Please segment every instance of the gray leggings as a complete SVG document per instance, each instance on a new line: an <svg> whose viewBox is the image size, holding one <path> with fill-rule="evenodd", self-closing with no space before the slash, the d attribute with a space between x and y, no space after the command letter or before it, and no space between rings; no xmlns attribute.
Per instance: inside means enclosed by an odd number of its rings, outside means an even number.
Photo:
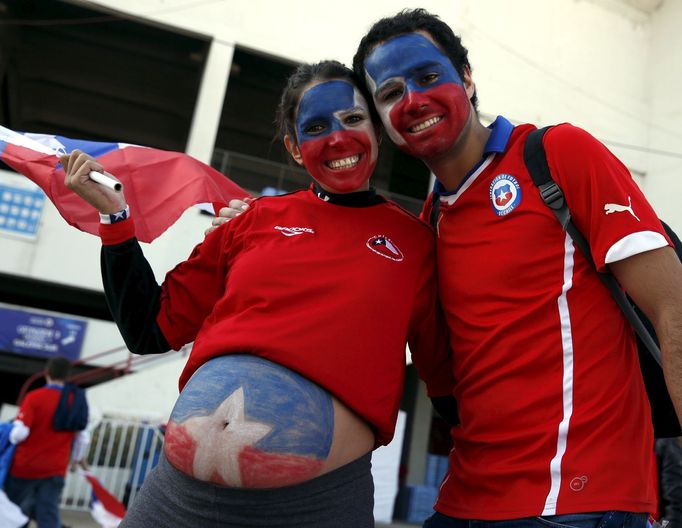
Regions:
<svg viewBox="0 0 682 528"><path fill-rule="evenodd" d="M371 455L368 454L346 465L314 479L297 485L270 489L251 489L222 487L192 478L177 470L162 456L158 466L150 473L120 526L122 528L213 528L289 527L304 528L370 528L374 526L373 513L373 482L371 472Z"/></svg>

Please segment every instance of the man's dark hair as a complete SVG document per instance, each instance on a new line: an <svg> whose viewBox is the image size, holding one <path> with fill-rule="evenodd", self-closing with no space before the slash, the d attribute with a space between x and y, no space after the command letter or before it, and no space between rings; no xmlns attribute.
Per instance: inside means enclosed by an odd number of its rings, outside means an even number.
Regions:
<svg viewBox="0 0 682 528"><path fill-rule="evenodd" d="M379 121L378 116L375 112L374 107L371 103L372 99L366 90L363 83L359 82L352 70L341 63L333 60L327 60L316 63L300 65L288 79L287 84L281 96L276 115L276 126L279 139L283 140L285 135L288 135L297 142L294 125L296 116L296 110L304 88L313 81L346 80L358 88L367 101L370 109L372 121L378 126Z"/></svg>
<svg viewBox="0 0 682 528"><path fill-rule="evenodd" d="M353 59L353 70L366 90L364 63L367 57L376 46L382 42L399 35L411 33L421 30L429 33L451 62L462 80L466 68L471 72L471 66L468 60L468 49L462 45L460 37L454 34L451 28L438 17L421 8L416 9L405 9L393 16L384 18L375 23L361 41ZM478 103L477 95L475 91L470 101L476 110Z"/></svg>
<svg viewBox="0 0 682 528"><path fill-rule="evenodd" d="M60 356L52 357L47 363L46 368L47 375L53 380L64 381L68 377L72 363L67 358Z"/></svg>

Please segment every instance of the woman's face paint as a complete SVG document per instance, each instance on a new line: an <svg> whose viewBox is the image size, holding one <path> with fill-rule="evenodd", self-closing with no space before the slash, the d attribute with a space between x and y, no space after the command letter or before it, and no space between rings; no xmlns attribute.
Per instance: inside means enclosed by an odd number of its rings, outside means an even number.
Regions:
<svg viewBox="0 0 682 528"><path fill-rule="evenodd" d="M357 89L351 83L340 80L331 80L312 86L304 91L299 102L296 118L296 134L304 165L313 178L326 190L333 193L346 193L367 189L377 160L378 148L375 130L371 120L368 104Z"/></svg>
<svg viewBox="0 0 682 528"><path fill-rule="evenodd" d="M464 85L452 63L428 37L419 33L411 33L393 38L377 46L365 60L366 78L377 109L389 136L400 149L409 154L422 159L428 159L445 152L457 142L471 115L471 105Z"/></svg>

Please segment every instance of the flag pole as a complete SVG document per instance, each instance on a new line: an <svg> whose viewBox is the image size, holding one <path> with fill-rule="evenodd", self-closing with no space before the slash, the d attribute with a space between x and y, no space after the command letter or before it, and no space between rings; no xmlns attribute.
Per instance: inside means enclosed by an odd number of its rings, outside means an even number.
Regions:
<svg viewBox="0 0 682 528"><path fill-rule="evenodd" d="M51 148L48 146L17 132L0 125L0 140L20 146L49 155L60 156L60 152ZM99 172L94 171L90 171L89 178L97 183L109 188L117 192L121 191L123 187L121 183Z"/></svg>

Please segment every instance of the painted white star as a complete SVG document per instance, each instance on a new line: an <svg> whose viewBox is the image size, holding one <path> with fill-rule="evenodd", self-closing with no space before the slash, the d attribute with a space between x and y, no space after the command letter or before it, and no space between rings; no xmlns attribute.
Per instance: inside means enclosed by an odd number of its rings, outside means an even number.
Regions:
<svg viewBox="0 0 682 528"><path fill-rule="evenodd" d="M193 472L195 477L202 480L209 480L216 471L228 486L241 486L241 476L239 466L239 454L245 446L252 445L269 433L273 427L263 423L252 421L247 421L244 415L244 390L240 387L231 394L211 415L191 418L182 423L196 441L197 445L193 462Z"/></svg>

